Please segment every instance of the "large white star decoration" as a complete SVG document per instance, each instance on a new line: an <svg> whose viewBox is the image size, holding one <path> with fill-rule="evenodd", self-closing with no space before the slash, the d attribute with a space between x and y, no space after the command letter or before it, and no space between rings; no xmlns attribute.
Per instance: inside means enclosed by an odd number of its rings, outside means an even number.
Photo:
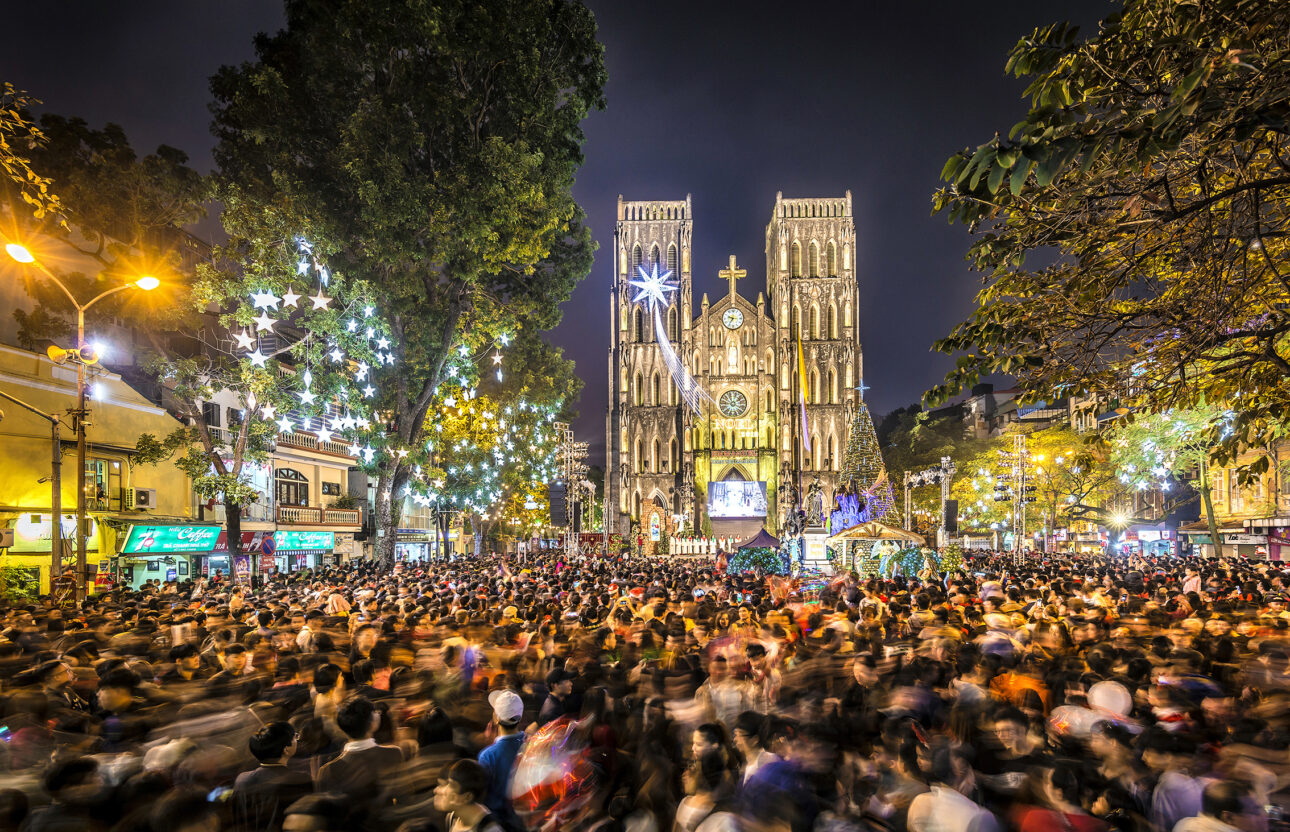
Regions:
<svg viewBox="0 0 1290 832"><path fill-rule="evenodd" d="M347 323L347 331L351 332L355 332L358 327L358 323L355 319L350 319Z"/></svg>
<svg viewBox="0 0 1290 832"><path fill-rule="evenodd" d="M304 275L308 273L310 266L310 261L306 258L302 258L298 263L298 275Z"/></svg>
<svg viewBox="0 0 1290 832"><path fill-rule="evenodd" d="M647 273L642 265L637 267L641 280L630 280L629 284L636 287L640 290L634 299L632 303L644 303L652 310L656 305L665 307L668 305L666 293L678 291L678 287L670 278L672 274L671 270L666 271L661 276L658 272L658 265L654 264L651 273Z"/></svg>
<svg viewBox="0 0 1290 832"><path fill-rule="evenodd" d="M408 451L405 449L400 449L398 452L398 457L402 459L408 455Z"/></svg>
<svg viewBox="0 0 1290 832"><path fill-rule="evenodd" d="M363 452L365 460L369 463L373 462L374 453L375 453L374 449L369 446L364 448Z"/></svg>
<svg viewBox="0 0 1290 832"><path fill-rule="evenodd" d="M243 350L251 350L255 344L255 336L248 330L236 333L232 336L237 340L237 348Z"/></svg>
<svg viewBox="0 0 1290 832"><path fill-rule="evenodd" d="M388 339L383 336L377 339L377 345L379 349L383 350L387 349L390 343Z"/></svg>
<svg viewBox="0 0 1290 832"><path fill-rule="evenodd" d="M363 449L357 443L353 443L349 448L350 455L356 457L360 455Z"/></svg>
<svg viewBox="0 0 1290 832"><path fill-rule="evenodd" d="M370 317L374 314L374 309L371 305L364 306L364 317Z"/></svg>
<svg viewBox="0 0 1290 832"><path fill-rule="evenodd" d="M280 301L278 297L271 292L267 291L259 291L252 294L253 306L257 309L276 310L277 305Z"/></svg>
<svg viewBox="0 0 1290 832"><path fill-rule="evenodd" d="M332 299L324 294L320 288L318 294L309 298L313 304L312 309L317 310L321 309L325 310L329 308Z"/></svg>
<svg viewBox="0 0 1290 832"><path fill-rule="evenodd" d="M322 426L317 429L316 434L319 442L331 442L332 440L333 432L324 426Z"/></svg>
<svg viewBox="0 0 1290 832"><path fill-rule="evenodd" d="M445 397L444 402L445 406L451 407L456 404L456 400L454 396Z"/></svg>
<svg viewBox="0 0 1290 832"><path fill-rule="evenodd" d="M265 404L261 409L261 416L267 420L272 421L275 419L276 409L272 404Z"/></svg>
<svg viewBox="0 0 1290 832"><path fill-rule="evenodd" d="M469 353L469 349L467 345L464 344L459 347L459 354L462 356L467 356Z"/></svg>
<svg viewBox="0 0 1290 832"><path fill-rule="evenodd" d="M348 420L342 417L338 417L333 419L331 427L333 431L342 431L346 429Z"/></svg>
<svg viewBox="0 0 1290 832"><path fill-rule="evenodd" d="M494 364L501 364L503 358L500 353L494 353L492 359Z"/></svg>
<svg viewBox="0 0 1290 832"><path fill-rule="evenodd" d="M354 421L357 426L363 430L367 430L370 425L370 421L364 417L360 417L354 420Z"/></svg>
<svg viewBox="0 0 1290 832"><path fill-rule="evenodd" d="M343 351L339 347L335 347L329 354L332 360L338 362L342 360L344 356Z"/></svg>
<svg viewBox="0 0 1290 832"><path fill-rule="evenodd" d="M365 362L360 361L358 364L358 368L355 377L357 381L361 381L365 379L370 368Z"/></svg>
<svg viewBox="0 0 1290 832"><path fill-rule="evenodd" d="M264 355L258 348L245 357L250 360L253 366L266 367L265 363L268 357Z"/></svg>
<svg viewBox="0 0 1290 832"><path fill-rule="evenodd" d="M289 288L282 298L283 307L289 307L296 308L302 295L295 293L293 289Z"/></svg>
<svg viewBox="0 0 1290 832"><path fill-rule="evenodd" d="M294 426L292 421L288 417L284 415L281 419L277 420L277 424L280 428L280 432L287 433L292 432Z"/></svg>
<svg viewBox="0 0 1290 832"><path fill-rule="evenodd" d="M261 315L253 319L256 324L256 331L273 331L273 327L276 322L273 318L269 317L266 312L261 314Z"/></svg>
<svg viewBox="0 0 1290 832"><path fill-rule="evenodd" d="M302 404L312 404L316 398L316 396L310 389L306 389L299 394Z"/></svg>
<svg viewBox="0 0 1290 832"><path fill-rule="evenodd" d="M363 393L365 398L369 398L374 395L375 389L370 385L363 388Z"/></svg>

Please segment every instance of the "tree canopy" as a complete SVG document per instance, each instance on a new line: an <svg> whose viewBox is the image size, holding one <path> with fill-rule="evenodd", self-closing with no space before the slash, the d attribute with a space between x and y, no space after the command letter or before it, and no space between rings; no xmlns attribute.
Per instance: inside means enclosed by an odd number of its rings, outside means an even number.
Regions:
<svg viewBox="0 0 1290 832"><path fill-rule="evenodd" d="M1210 435L1230 458L1244 446L1280 435L1290 404L1290 272L1284 266L1290 203L1290 4L1248 0L1128 0L1087 39L1068 23L1044 27L1021 39L1008 58L1007 71L1029 81L1030 110L1009 132L952 156L942 171L946 184L934 197L934 210L976 234L967 257L984 276L976 312L936 346L959 357L957 366L928 397L937 402L990 373L1012 373L1028 399L1085 393L1119 397L1126 407L1151 413L1215 403L1237 411L1232 431Z"/></svg>
<svg viewBox="0 0 1290 832"><path fill-rule="evenodd" d="M256 39L256 61L222 69L212 80L216 156L224 181L243 196L247 221L283 212L316 229L337 269L368 281L391 329L399 367L378 402L389 415L390 440L377 459L377 521L383 532L381 558L391 560L398 502L389 496L406 488L419 464L426 417L448 372L449 356L464 343L471 350L523 327L547 328L559 321L558 307L590 268L593 244L569 189L581 157L581 119L603 103L605 72L594 20L583 4L567 0L503 0L487 3L452 0L430 4L405 0L335 0L324 4L287 0L285 29Z"/></svg>

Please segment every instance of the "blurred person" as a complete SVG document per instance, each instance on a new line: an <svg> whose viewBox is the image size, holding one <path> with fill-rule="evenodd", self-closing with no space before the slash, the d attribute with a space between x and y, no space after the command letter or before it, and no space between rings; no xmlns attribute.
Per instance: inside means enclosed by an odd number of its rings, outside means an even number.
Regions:
<svg viewBox="0 0 1290 832"><path fill-rule="evenodd" d="M447 832L506 832L501 823L493 817L480 801L488 789L488 774L477 762L469 760L460 760L452 765L444 777L440 779L434 794L434 807L445 815L447 820Z"/></svg>
<svg viewBox="0 0 1290 832"><path fill-rule="evenodd" d="M313 782L307 773L288 767L288 762L294 754L298 743L295 729L287 722L272 722L256 732L248 741L248 749L258 762L257 768L239 774L233 786L234 817L238 824L250 829L276 830L281 828L286 808L297 800L313 791Z"/></svg>

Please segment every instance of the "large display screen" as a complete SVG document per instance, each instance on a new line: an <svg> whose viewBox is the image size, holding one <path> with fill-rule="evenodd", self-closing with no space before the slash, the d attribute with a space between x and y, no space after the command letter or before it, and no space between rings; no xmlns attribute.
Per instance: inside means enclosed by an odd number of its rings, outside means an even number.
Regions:
<svg viewBox="0 0 1290 832"><path fill-rule="evenodd" d="M768 513L767 488L765 482L743 481L723 481L719 482L709 482L707 507L709 518L738 518L763 517Z"/></svg>

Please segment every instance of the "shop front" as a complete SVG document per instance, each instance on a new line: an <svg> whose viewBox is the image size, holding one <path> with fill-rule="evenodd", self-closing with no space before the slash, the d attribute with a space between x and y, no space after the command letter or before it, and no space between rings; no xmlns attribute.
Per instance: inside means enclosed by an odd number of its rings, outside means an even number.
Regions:
<svg viewBox="0 0 1290 832"><path fill-rule="evenodd" d="M1268 534L1250 534L1234 528L1220 528L1219 536L1223 546L1223 554L1255 559L1268 559L1270 541ZM1195 554L1202 557L1215 557L1216 553L1208 532L1196 531L1183 532L1187 537Z"/></svg>
<svg viewBox="0 0 1290 832"><path fill-rule="evenodd" d="M1174 556L1178 554L1177 531L1152 527L1132 527L1125 531L1118 545L1120 552L1127 555L1140 555L1148 557Z"/></svg>
<svg viewBox="0 0 1290 832"><path fill-rule="evenodd" d="M50 590L50 571L52 560L52 513L24 513L17 516L12 523L14 542L0 557L0 568L8 580L25 585L28 595L47 594ZM74 560L76 553L75 539L76 519L75 514L64 514L61 523L65 564ZM104 548L101 544L101 526L90 516L87 520L89 527L86 542L89 564L97 563Z"/></svg>
<svg viewBox="0 0 1290 832"><path fill-rule="evenodd" d="M431 560L431 545L432 535L429 529L400 528L397 533L397 538L395 546L395 561L406 563L423 563Z"/></svg>
<svg viewBox="0 0 1290 832"><path fill-rule="evenodd" d="M283 573L292 573L308 569L314 569L335 561L335 533L330 531L279 531L266 535L261 545L264 554L273 556L278 570Z"/></svg>
<svg viewBox="0 0 1290 832"><path fill-rule="evenodd" d="M149 580L164 582L194 579L214 548L220 534L220 527L200 525L148 525L136 524L131 526L120 551L117 568L120 584L136 590Z"/></svg>
<svg viewBox="0 0 1290 832"><path fill-rule="evenodd" d="M227 580L232 576L242 581L249 577L254 566L260 575L269 574L276 567L273 558L263 556L262 545L265 536L272 533L265 531L241 531L240 536L239 554L231 559L229 548L227 531L221 530L214 549L202 560L200 575L213 580L217 575L220 580Z"/></svg>

